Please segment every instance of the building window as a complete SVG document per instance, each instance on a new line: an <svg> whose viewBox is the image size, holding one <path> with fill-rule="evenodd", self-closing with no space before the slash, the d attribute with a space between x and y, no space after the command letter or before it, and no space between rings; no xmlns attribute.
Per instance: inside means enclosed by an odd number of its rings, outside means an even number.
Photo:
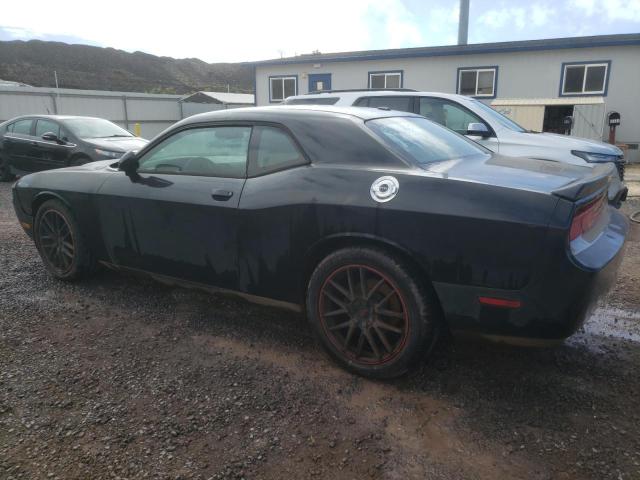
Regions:
<svg viewBox="0 0 640 480"><path fill-rule="evenodd" d="M606 94L610 61L604 62L576 63L563 64L562 70L561 95L602 95Z"/></svg>
<svg viewBox="0 0 640 480"><path fill-rule="evenodd" d="M403 71L386 71L384 72L369 72L369 77L368 88L373 89L393 89L402 88L403 80Z"/></svg>
<svg viewBox="0 0 640 480"><path fill-rule="evenodd" d="M278 77L269 77L270 93L270 102L280 102L287 98L287 97L297 95L297 76L282 76Z"/></svg>
<svg viewBox="0 0 640 480"><path fill-rule="evenodd" d="M476 97L496 97L496 83L498 67L475 67L473 68L462 68L458 69L458 84L457 93L464 95Z"/></svg>

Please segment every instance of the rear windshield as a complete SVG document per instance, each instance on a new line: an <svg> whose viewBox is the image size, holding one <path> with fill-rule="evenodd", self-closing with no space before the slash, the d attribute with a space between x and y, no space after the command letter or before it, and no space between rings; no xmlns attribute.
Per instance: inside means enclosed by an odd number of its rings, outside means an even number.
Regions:
<svg viewBox="0 0 640 480"><path fill-rule="evenodd" d="M289 105L333 105L340 99L337 97L318 97L314 98L293 98L285 100L284 104Z"/></svg>
<svg viewBox="0 0 640 480"><path fill-rule="evenodd" d="M366 121L366 125L390 148L396 153L408 161L423 164L443 161L478 155L489 155L489 151L470 140L442 126L423 118L417 117L390 117Z"/></svg>

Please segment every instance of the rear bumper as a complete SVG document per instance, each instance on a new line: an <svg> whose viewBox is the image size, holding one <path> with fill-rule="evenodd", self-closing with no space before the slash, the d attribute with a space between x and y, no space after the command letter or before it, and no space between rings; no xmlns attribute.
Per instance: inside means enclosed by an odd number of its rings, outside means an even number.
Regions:
<svg viewBox="0 0 640 480"><path fill-rule="evenodd" d="M510 342L533 344L561 340L573 334L590 314L597 304L599 299L606 295L615 282L618 269L623 257L628 226L626 218L617 211L612 211L611 223L601 237L588 249L574 257L565 248L561 255L557 252L541 262L544 266L540 269L541 273L522 290L505 290L439 283L434 284L451 331L468 333L504 339ZM490 297L521 301L521 306L517 308L499 307L481 304L478 297Z"/></svg>

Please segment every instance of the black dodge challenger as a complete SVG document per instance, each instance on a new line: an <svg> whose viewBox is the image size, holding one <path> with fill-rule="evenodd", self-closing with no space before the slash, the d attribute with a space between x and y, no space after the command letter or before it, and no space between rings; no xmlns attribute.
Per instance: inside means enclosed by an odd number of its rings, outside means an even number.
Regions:
<svg viewBox="0 0 640 480"><path fill-rule="evenodd" d="M92 271L100 263L119 269L148 273L160 279L219 288L305 307L308 319L323 345L338 362L356 373L379 378L402 374L430 351L442 331L469 332L504 340L532 344L562 340L577 330L597 299L611 285L620 261L628 228L625 217L607 204L606 190L614 171L612 166L583 167L528 159L502 157L447 129L416 115L385 110L303 106L238 109L198 115L179 122L137 153L127 153L117 162L110 160L24 176L14 186L14 208L23 227L33 239L47 269L59 279L74 279Z"/></svg>

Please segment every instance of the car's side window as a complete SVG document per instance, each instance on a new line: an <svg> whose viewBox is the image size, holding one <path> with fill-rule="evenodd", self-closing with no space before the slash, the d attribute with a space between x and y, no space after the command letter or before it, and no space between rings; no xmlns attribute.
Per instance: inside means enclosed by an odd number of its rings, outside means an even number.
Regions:
<svg viewBox="0 0 640 480"><path fill-rule="evenodd" d="M363 98L359 98L356 102L354 102L353 106L361 107L365 107L369 106L369 98L367 97L361 97Z"/></svg>
<svg viewBox="0 0 640 480"><path fill-rule="evenodd" d="M40 137L46 133L53 133L60 138L60 128L57 123L50 120L44 119L38 119L36 125L36 131L35 136Z"/></svg>
<svg viewBox="0 0 640 480"><path fill-rule="evenodd" d="M445 126L461 134L466 134L469 123L481 123L486 124L483 120L472 112L452 102L442 99L426 97L420 97L419 114L431 120Z"/></svg>
<svg viewBox="0 0 640 480"><path fill-rule="evenodd" d="M16 134L25 135L31 135L32 119L26 119L17 121L13 124L13 128L12 133Z"/></svg>
<svg viewBox="0 0 640 480"><path fill-rule="evenodd" d="M68 132L64 127L60 126L59 137L62 140L66 142L70 141L69 140L69 134Z"/></svg>
<svg viewBox="0 0 640 480"><path fill-rule="evenodd" d="M8 125L7 125L5 129L5 133L13 132L14 123L13 125L13 123Z"/></svg>
<svg viewBox="0 0 640 480"><path fill-rule="evenodd" d="M220 126L195 128L181 131L164 140L142 156L139 161L139 172L148 173L157 173L236 178L245 178L246 172L248 151L251 134L251 126Z"/></svg>
<svg viewBox="0 0 640 480"><path fill-rule="evenodd" d="M267 126L258 126L254 128L251 151L251 159L249 167L249 175L254 176L290 167L307 163L306 159L292 139L286 132L279 128Z"/></svg>
<svg viewBox="0 0 640 480"><path fill-rule="evenodd" d="M411 111L411 102L412 98L408 96L390 96L388 97L376 96L369 98L369 107L376 108L381 107L385 107L394 110L409 112Z"/></svg>

